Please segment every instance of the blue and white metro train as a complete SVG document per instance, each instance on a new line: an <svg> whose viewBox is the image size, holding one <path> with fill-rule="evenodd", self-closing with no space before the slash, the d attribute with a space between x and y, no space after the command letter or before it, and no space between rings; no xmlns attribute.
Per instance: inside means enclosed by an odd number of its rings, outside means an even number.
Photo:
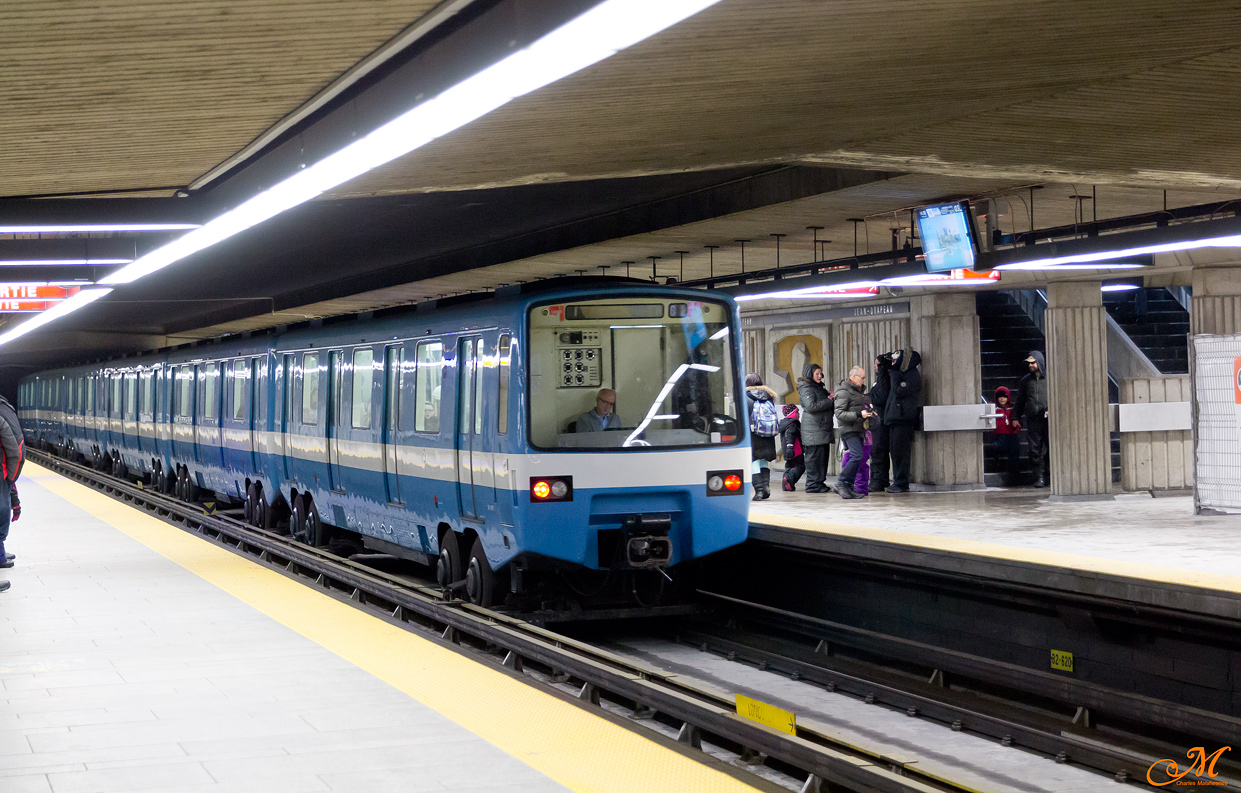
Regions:
<svg viewBox="0 0 1241 793"><path fill-rule="evenodd" d="M741 543L747 535L750 452L746 401L741 390L737 305L727 296L627 282L545 285L469 302L395 310L372 316L186 346L99 364L47 371L22 379L18 406L28 441L192 501L204 494L242 504L247 521L320 546L335 533L351 532L368 548L435 566L441 585L455 584L479 605L500 602L511 593L536 596L552 582L587 585L623 579L617 591L638 594L634 581L658 578L665 568ZM597 393L614 390L616 429L578 433L577 419L595 406Z"/></svg>

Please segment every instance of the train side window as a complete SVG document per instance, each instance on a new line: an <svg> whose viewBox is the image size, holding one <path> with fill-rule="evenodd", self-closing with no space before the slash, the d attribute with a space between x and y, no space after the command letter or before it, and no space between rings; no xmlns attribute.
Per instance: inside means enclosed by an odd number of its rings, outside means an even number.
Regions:
<svg viewBox="0 0 1241 793"><path fill-rule="evenodd" d="M140 405L140 411L142 415L149 416L153 416L154 412L154 395L155 371L154 370L141 373L142 383Z"/></svg>
<svg viewBox="0 0 1241 793"><path fill-rule="evenodd" d="M247 409L246 388L248 377L245 359L236 359L232 363L230 376L232 380L232 419L243 420L247 418Z"/></svg>
<svg viewBox="0 0 1241 793"><path fill-rule="evenodd" d="M388 443L392 442L392 433L399 429L405 429L404 423L401 418L402 392L405 380L405 371L406 351L404 347L391 346L385 349L387 378L385 388L386 420L386 427L388 431Z"/></svg>
<svg viewBox="0 0 1241 793"><path fill-rule="evenodd" d="M440 414L443 368L443 345L441 341L419 343L416 354L415 430L421 432L440 433Z"/></svg>
<svg viewBox="0 0 1241 793"><path fill-rule="evenodd" d="M112 393L109 407L111 412L119 416L121 414L123 406L122 401L122 377L118 374L111 375L112 385Z"/></svg>
<svg viewBox="0 0 1241 793"><path fill-rule="evenodd" d="M178 369L176 376L176 402L175 413L178 418L189 418L191 414L193 376L191 367L183 366Z"/></svg>
<svg viewBox="0 0 1241 793"><path fill-rule="evenodd" d="M373 391L373 373L374 353L372 348L359 348L354 351L353 358L352 391L352 428L357 429L367 429L371 428Z"/></svg>
<svg viewBox="0 0 1241 793"><path fill-rule="evenodd" d="M131 373L124 376L124 396L125 400L124 407L124 417L134 417L136 410L136 375Z"/></svg>
<svg viewBox="0 0 1241 793"><path fill-rule="evenodd" d="M219 397L219 368L217 363L203 365L202 370L203 400L202 413L203 419L213 419L217 417L217 404Z"/></svg>
<svg viewBox="0 0 1241 793"><path fill-rule="evenodd" d="M301 419L303 424L314 425L318 424L319 388L319 355L315 353L303 353L302 366L302 408Z"/></svg>
<svg viewBox="0 0 1241 793"><path fill-rule="evenodd" d="M510 368L511 356L511 337L507 334L500 336L499 345L498 384L497 415L497 430L500 435L507 434Z"/></svg>
<svg viewBox="0 0 1241 793"><path fill-rule="evenodd" d="M254 373L255 381L252 385L255 423L258 428L266 425L267 414L268 372L268 359L264 358L254 358Z"/></svg>

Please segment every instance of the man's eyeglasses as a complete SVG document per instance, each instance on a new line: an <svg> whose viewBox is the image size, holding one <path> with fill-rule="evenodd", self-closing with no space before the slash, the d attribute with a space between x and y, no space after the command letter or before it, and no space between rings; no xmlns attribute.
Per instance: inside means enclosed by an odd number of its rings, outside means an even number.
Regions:
<svg viewBox="0 0 1241 793"><path fill-rule="evenodd" d="M615 401L610 401L604 400L600 398L597 398L597 402L603 405L614 407L615 405Z"/></svg>

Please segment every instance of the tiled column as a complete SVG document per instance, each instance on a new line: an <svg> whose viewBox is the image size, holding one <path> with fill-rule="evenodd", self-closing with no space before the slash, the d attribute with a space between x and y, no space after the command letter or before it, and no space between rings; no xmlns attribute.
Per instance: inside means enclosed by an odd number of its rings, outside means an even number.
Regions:
<svg viewBox="0 0 1241 793"><path fill-rule="evenodd" d="M1045 332L1047 348L1051 498L1059 501L1089 500L1111 498L1112 472L1110 452L1107 353L1107 321L1099 282L1081 283L1050 283L1047 290L1048 304L1045 314Z"/></svg>
<svg viewBox="0 0 1241 793"><path fill-rule="evenodd" d="M981 358L978 320L975 297L972 292L934 294L914 298L911 302L911 334L913 347L922 355L923 397L925 405L978 405L981 413ZM983 434L981 430L918 432L914 447L913 481L939 489L982 489L984 471Z"/></svg>
<svg viewBox="0 0 1241 793"><path fill-rule="evenodd" d="M1241 333L1241 265L1229 267L1210 267L1196 268L1192 273L1191 334L1230 334Z"/></svg>

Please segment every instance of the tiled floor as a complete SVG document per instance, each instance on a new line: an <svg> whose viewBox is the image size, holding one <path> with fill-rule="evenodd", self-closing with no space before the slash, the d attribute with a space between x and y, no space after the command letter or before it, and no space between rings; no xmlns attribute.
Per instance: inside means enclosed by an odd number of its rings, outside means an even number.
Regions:
<svg viewBox="0 0 1241 793"><path fill-rule="evenodd" d="M1025 489L948 492L877 493L859 500L844 500L834 494L789 493L778 490L779 475L775 473L771 500L753 503L751 513L757 521L764 514L804 518L865 527L1030 548L1241 577L1241 516L1194 516L1190 497L1153 498L1145 494L1122 494L1113 501L1070 503L1049 503L1046 490Z"/></svg>
<svg viewBox="0 0 1241 793"><path fill-rule="evenodd" d="M174 791L284 793L307 791L472 791L540 793L567 789L452 721L31 482L22 483L24 518L14 525L8 548L19 555L18 567L4 572L14 586L0 597L0 789L6 793L104 793L108 791Z"/></svg>

